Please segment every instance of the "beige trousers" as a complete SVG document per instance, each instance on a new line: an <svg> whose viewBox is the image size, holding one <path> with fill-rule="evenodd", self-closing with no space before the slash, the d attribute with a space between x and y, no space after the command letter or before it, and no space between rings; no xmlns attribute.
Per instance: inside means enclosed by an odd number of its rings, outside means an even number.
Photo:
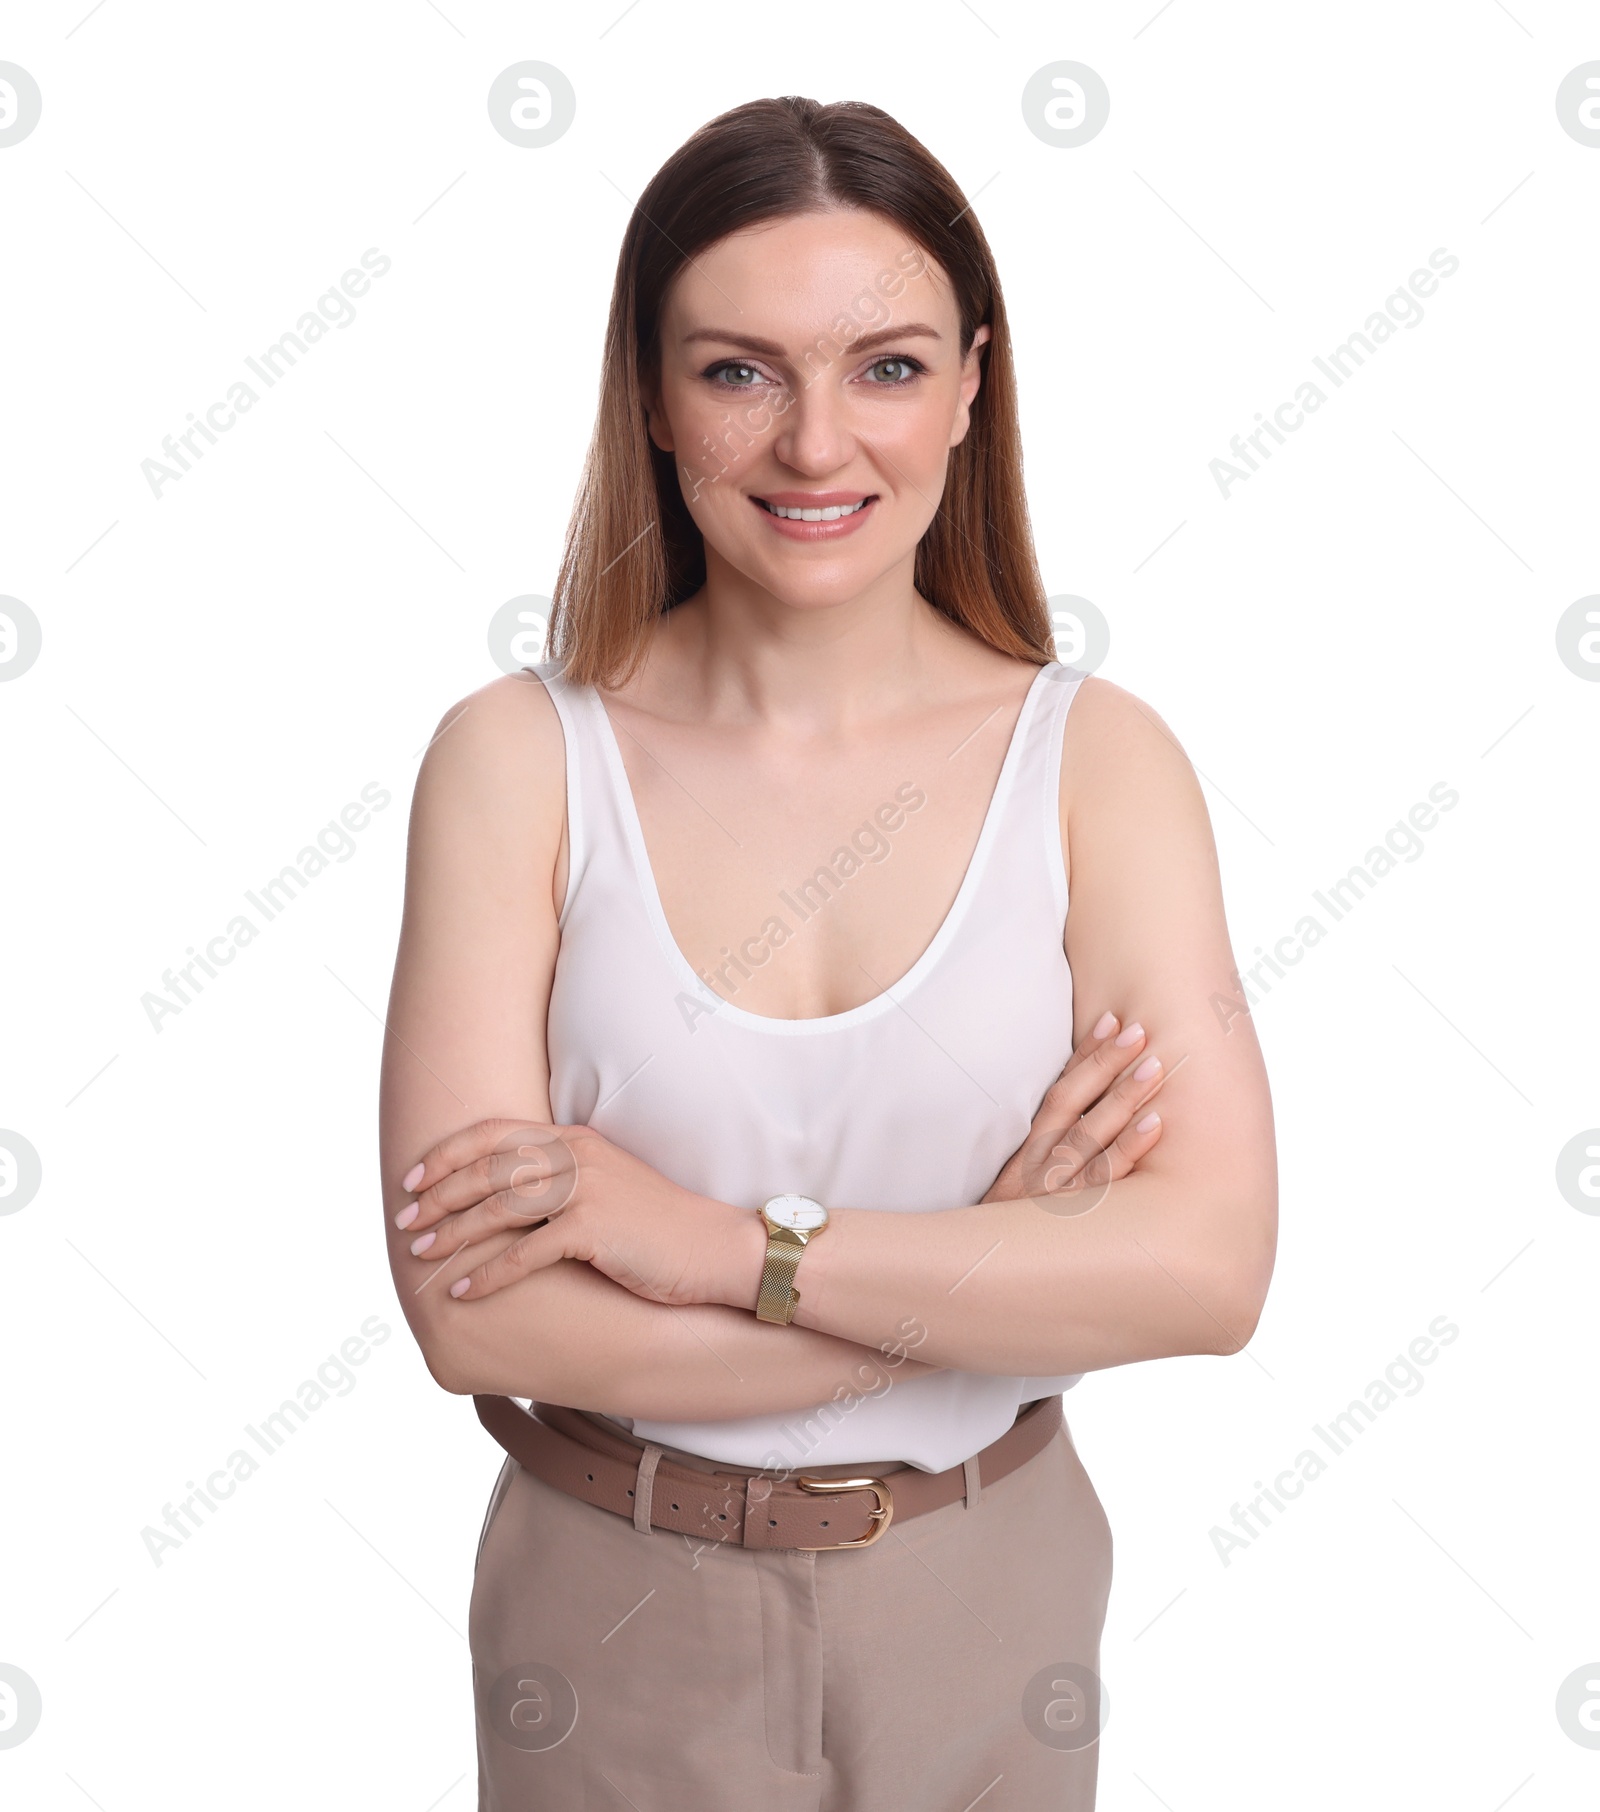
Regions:
<svg viewBox="0 0 1600 1812"><path fill-rule="evenodd" d="M849 1552L757 1551L651 1530L553 1489L508 1458L489 1502L468 1619L477 1717L480 1812L895 1812L1093 1812L1102 1706L1097 1656L1111 1578L1111 1534L1100 1502L1064 1426L1033 1460L961 1501L890 1527L873 1547ZM820 1468L890 1473L899 1467Z"/></svg>

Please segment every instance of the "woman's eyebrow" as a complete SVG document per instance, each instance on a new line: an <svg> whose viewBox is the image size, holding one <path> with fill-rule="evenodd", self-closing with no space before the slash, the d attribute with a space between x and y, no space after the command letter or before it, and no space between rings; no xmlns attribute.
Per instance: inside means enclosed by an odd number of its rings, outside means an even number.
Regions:
<svg viewBox="0 0 1600 1812"><path fill-rule="evenodd" d="M707 341L730 345L776 358L787 356L784 348L778 344L738 332L716 328L700 328L683 335L683 344ZM944 337L935 329L923 323L908 323L887 328L850 340L847 350L857 351L868 350L878 345L916 337L938 340ZM832 336L825 334L818 337L820 341Z"/></svg>

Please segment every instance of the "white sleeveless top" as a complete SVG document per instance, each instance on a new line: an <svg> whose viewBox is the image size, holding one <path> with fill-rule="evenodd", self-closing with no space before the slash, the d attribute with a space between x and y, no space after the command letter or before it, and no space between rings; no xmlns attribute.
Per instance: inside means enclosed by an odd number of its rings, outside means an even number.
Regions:
<svg viewBox="0 0 1600 1812"><path fill-rule="evenodd" d="M1059 832L1058 787L1064 719L1085 674L1055 661L1042 666L1026 694L969 867L946 919L911 969L887 991L844 1013L796 1020L756 1015L722 998L702 981L675 943L662 908L616 735L597 691L566 684L555 661L532 670L552 693L565 733L570 866L548 1017L551 1110L558 1124L587 1124L686 1188L752 1210L777 1193L803 1193L828 1205L913 1213L978 1203L1019 1144L1072 1050L1072 979L1062 946L1068 893ZM1081 1375L1023 1378L949 1370L901 1379L889 1357L866 1396L786 1413L698 1423L614 1417L639 1438L718 1461L773 1468L898 1459L932 1472L957 1464L1003 1434L1022 1403L1070 1388ZM818 901L792 889L781 912L792 932ZM834 855L834 873L846 878L857 856Z"/></svg>

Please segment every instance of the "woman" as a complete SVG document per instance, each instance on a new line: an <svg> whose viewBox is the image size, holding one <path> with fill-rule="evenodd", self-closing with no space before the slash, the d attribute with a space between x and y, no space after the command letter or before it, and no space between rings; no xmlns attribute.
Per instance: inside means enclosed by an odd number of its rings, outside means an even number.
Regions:
<svg viewBox="0 0 1600 1812"><path fill-rule="evenodd" d="M1209 822L1191 766L1159 718L1127 693L1056 663L1024 506L1010 341L989 247L948 173L882 111L784 98L744 105L696 132L649 184L626 228L607 335L600 417L557 588L550 662L487 686L445 717L419 775L384 1081L384 1186L397 1290L434 1378L476 1404L508 1454L481 1538L471 1620L483 1807L870 1808L1092 1806L1102 1705L1096 1664L1110 1574L1110 1532L1060 1416L1062 1392L1090 1370L1168 1355L1236 1352L1255 1328L1273 1261L1275 1175L1268 1087L1228 944ZM1166 1128L1147 1104L1172 1076Z"/></svg>

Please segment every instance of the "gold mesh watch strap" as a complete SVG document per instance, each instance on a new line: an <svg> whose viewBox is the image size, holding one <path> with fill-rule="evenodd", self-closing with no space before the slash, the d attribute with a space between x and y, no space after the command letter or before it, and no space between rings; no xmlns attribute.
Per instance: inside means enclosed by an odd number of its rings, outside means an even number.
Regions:
<svg viewBox="0 0 1600 1812"><path fill-rule="evenodd" d="M794 1283L797 1268L805 1249L805 1241L787 1230L775 1230L769 1226L767 1248L756 1309L757 1319L787 1325L791 1322L799 1298Z"/></svg>

